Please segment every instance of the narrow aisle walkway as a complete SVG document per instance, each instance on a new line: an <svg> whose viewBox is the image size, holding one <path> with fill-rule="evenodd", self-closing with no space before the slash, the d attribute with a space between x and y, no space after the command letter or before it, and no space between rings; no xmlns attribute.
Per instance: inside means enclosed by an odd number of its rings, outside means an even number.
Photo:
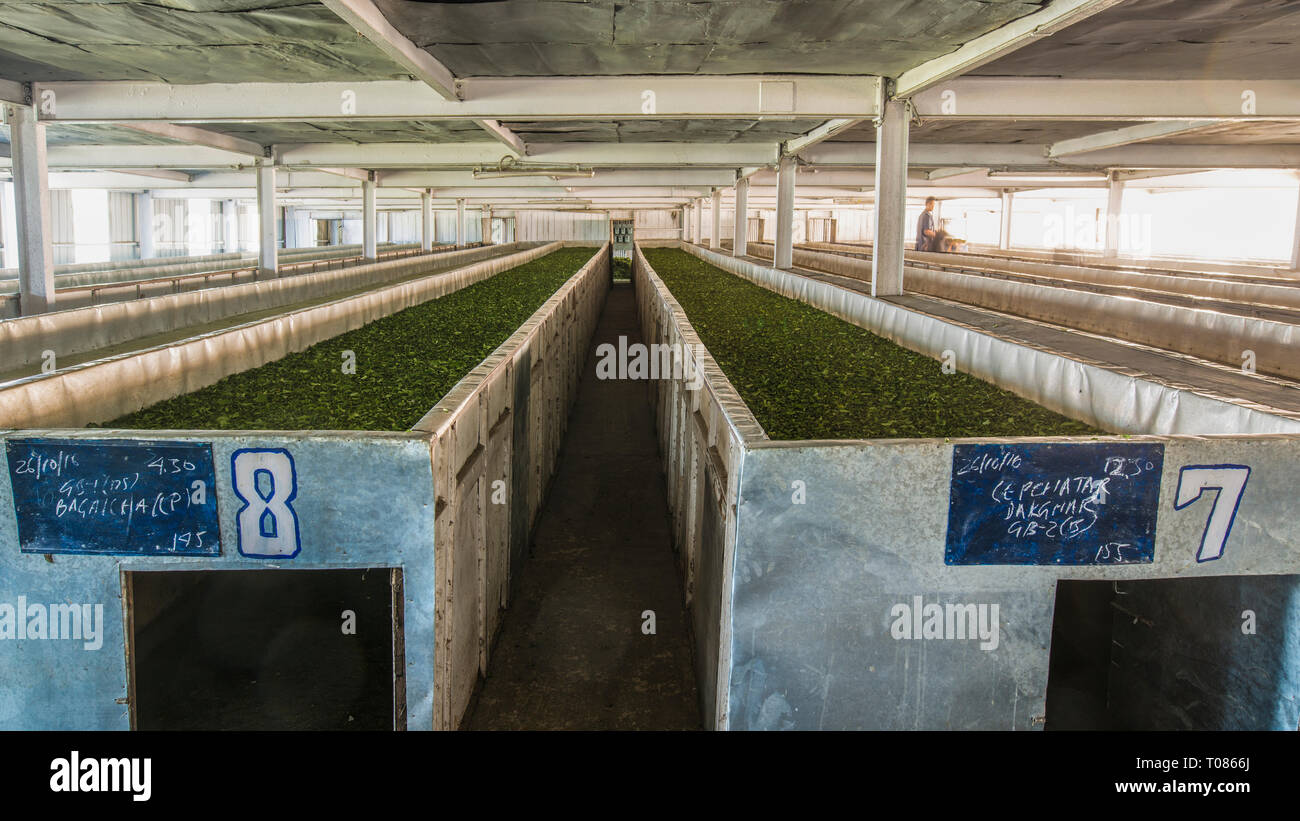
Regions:
<svg viewBox="0 0 1300 821"><path fill-rule="evenodd" d="M614 285L595 331L556 475L534 536L531 557L525 562L477 703L465 724L468 729L697 729L701 727L680 580L673 556L663 474L657 454L653 412L644 382L595 378L596 346L626 336L629 345L640 340L633 290L629 285ZM656 634L643 634L642 612L655 611Z"/></svg>

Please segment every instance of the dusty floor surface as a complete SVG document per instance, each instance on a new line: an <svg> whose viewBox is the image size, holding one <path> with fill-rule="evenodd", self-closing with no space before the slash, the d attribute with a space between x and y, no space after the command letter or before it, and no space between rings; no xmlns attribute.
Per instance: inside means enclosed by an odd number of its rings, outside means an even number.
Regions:
<svg viewBox="0 0 1300 821"><path fill-rule="evenodd" d="M680 580L672 552L664 480L657 452L653 414L645 382L595 378L595 346L627 336L629 345L640 340L632 286L615 285L596 329L554 479L489 666L488 676L464 725L468 729L697 729L701 727ZM642 613L654 610L656 633L644 635Z"/></svg>

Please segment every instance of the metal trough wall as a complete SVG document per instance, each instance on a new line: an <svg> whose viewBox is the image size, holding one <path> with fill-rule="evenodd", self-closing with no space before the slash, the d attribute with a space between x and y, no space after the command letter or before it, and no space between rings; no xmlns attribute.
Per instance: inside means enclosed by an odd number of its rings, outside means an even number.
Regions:
<svg viewBox="0 0 1300 821"><path fill-rule="evenodd" d="M180 342L77 366L42 377L34 377L0 390L0 420L11 426L27 428L83 425L110 420L169 398L198 390L226 376L256 367L396 312L459 289L549 253L561 244L551 244L390 286Z"/></svg>
<svg viewBox="0 0 1300 821"><path fill-rule="evenodd" d="M518 243L510 246L493 246L407 258L340 269L114 303L0 321L0 349L6 369L41 362L44 351L51 350L61 357L237 315L291 304L397 279L428 268L475 262L505 251L524 249L535 245Z"/></svg>
<svg viewBox="0 0 1300 821"><path fill-rule="evenodd" d="M1241 364L1244 350L1255 351L1258 371L1300 379L1300 325L1158 303L1134 298L1102 294L908 266L905 271L904 284L906 290L1084 330L1112 335L1134 342L1186 353L1234 366ZM838 254L795 250L793 264L870 282L872 263ZM760 253L771 249L757 248Z"/></svg>
<svg viewBox="0 0 1300 821"><path fill-rule="evenodd" d="M227 270L242 264L256 266L259 262L257 253L230 253L189 256L159 257L142 260L125 260L97 263L72 264L55 266L54 272L56 288L106 284L190 273ZM361 254L362 246L354 244L297 249L278 249L277 258L280 265ZM18 289L18 269L0 269L0 294L15 293ZM376 248L381 252L415 247L419 244L380 243Z"/></svg>
<svg viewBox="0 0 1300 821"><path fill-rule="evenodd" d="M1300 718L1300 556L1300 522L1294 515L1292 479L1300 450L1300 437L1103 437L1096 440L893 441L754 445L745 456L735 548L728 727L737 729L1036 729L1047 721L1049 659L1057 579L1133 580L1290 574L1288 578L1243 578L1170 603L1151 613L1148 591L1132 585L1115 622L1143 622L1139 633L1112 651L1114 670L1142 683L1123 692L1134 699L1149 687L1185 711L1188 729L1295 729ZM1149 467L1153 472L1132 478L1111 477L1107 502L1088 529L1073 538L1019 537L1007 531L1035 511L1007 513L1014 504L993 499L1075 475L1095 481ZM1007 550L997 564L954 564L953 556L992 561L995 530ZM1069 547L1069 563L1028 566L1005 563L1039 559ZM1246 609L1269 623L1255 635L1242 634ZM1246 482L1241 487L1192 493L1198 481L1221 486L1226 478ZM791 486L805 482L806 502L792 504ZM1051 450L1034 451L1035 443L1051 442Z"/></svg>
<svg viewBox="0 0 1300 821"><path fill-rule="evenodd" d="M72 429L8 431L0 435L8 452L8 468L0 471L0 619L20 602L51 608L46 639L20 638L1 627L0 654L0 729L126 730L132 727L131 651L127 644L131 613L123 594L123 572L356 568L399 568L403 569L405 664L394 681L395 693L405 692L397 717L399 729L428 729L433 724L434 680L434 489L427 436L419 433L320 432L120 431ZM180 550L195 550L198 530L190 524L162 533L161 552L148 551L139 538L114 542L113 533L125 533L118 516L105 517L100 530L111 553L89 554L21 552L14 505L13 472L27 467L33 448L67 473L44 480L47 494L84 509L98 493L87 487L60 489L67 482L91 478L65 456L87 461L75 445L35 444L39 441L77 442L103 454L106 441L120 442L133 474L153 461L150 443L182 443L211 456L206 465L189 455L196 468L179 472L140 479L152 488L191 495L194 481L206 481L206 503L189 509L185 518L217 525L205 530L203 548L217 555L167 555L174 538L190 542ZM256 525L237 489L256 465L234 460L242 452L272 462L267 466L284 471L272 497L280 542L273 547L258 543ZM54 638L53 605L79 604L100 625L96 641ZM128 495L113 489L104 496L119 501ZM290 625L267 624L269 633ZM52 499L42 506L49 513L57 503ZM40 500L27 491L22 498Z"/></svg>
<svg viewBox="0 0 1300 821"><path fill-rule="evenodd" d="M1175 275L1167 272L1021 260L980 254L924 252L908 250L906 254L907 261L944 270L950 269L975 268L990 272L1052 277L1092 285L1154 289L1161 292L1232 301L1295 308L1300 307L1300 282L1229 274L1188 273ZM870 262L870 250L835 244L813 243L804 245L800 250L852 256ZM763 256L770 257L769 245L759 249Z"/></svg>
<svg viewBox="0 0 1300 821"><path fill-rule="evenodd" d="M1048 677L1058 579L1120 582L1123 612L1114 621L1132 632L1110 658L1126 697L1150 702L1160 692L1171 693L1179 727L1295 729L1300 714L1300 520L1294 515L1292 474L1300 451L1300 430L1284 436L1236 433L1224 423L1259 424L1261 420L1232 415L1212 424L1232 435L961 440L768 441L739 401L716 401L735 393L723 374L706 367L708 390L689 392L659 383L660 433L670 485L698 490L704 484L693 461L705 458L689 426L697 407L713 408L730 444L727 507L704 509L725 524L719 582L702 603L703 581L695 589L696 634L719 642L700 654L701 678L717 676L715 727L725 729L1041 729L1048 717ZM636 279L646 338L695 340L688 321L638 253ZM690 247L705 260L823 309L831 294L812 289L829 286ZM1199 581L1212 587L1164 602L1139 580ZM1124 386L1101 381L1083 386L1101 394L1093 401L1141 409L1123 401ZM919 330L895 318L883 324L949 346L958 342L932 325ZM1154 414L1129 423L1204 425L1205 419ZM670 491L675 521L690 523L690 496ZM836 302L838 314L876 320L881 316ZM1266 622L1255 634L1242 629L1246 610ZM699 628L700 615L717 611L721 623Z"/></svg>
<svg viewBox="0 0 1300 821"><path fill-rule="evenodd" d="M590 337L610 282L607 245L507 340L408 432L132 431L69 429L0 430L8 468L0 471L0 692L0 729L130 729L137 705L130 638L136 613L126 590L125 573L163 571L388 568L401 571L400 619L393 637L394 658L404 659L393 678L395 728L416 731L457 726L508 598L508 580L524 550L552 472ZM17 629L16 612L48 614L39 634L25 616ZM269 499L260 504L259 469L273 475ZM505 482L506 505L494 505L494 476ZM123 518L129 510L139 515L129 540ZM262 526L268 512L276 526Z"/></svg>
<svg viewBox="0 0 1300 821"><path fill-rule="evenodd" d="M767 438L747 407L702 345L682 310L651 268L638 245L634 258L633 273L642 336L648 345L665 345L684 362L680 378L651 380L650 386L673 526L673 534L694 636L697 683L706 728L724 728L729 596L740 472L746 441L759 442Z"/></svg>
<svg viewBox="0 0 1300 821"><path fill-rule="evenodd" d="M1125 433L1208 434L1225 432L1258 433L1300 433L1300 420L1226 397L1211 397L1078 361L1053 352L1031 348L918 313L889 302L812 279L686 244L683 248L707 262L791 298L797 299L927 356L940 360L944 351L953 351L958 368L1049 408L1103 429Z"/></svg>
<svg viewBox="0 0 1300 821"><path fill-rule="evenodd" d="M491 647L510 594L511 581L522 564L531 534L552 476L592 334L610 286L608 244L506 341L457 385L413 429L431 436L436 493L437 568L436 649L439 690L434 710L434 729L457 729L481 674L485 676Z"/></svg>

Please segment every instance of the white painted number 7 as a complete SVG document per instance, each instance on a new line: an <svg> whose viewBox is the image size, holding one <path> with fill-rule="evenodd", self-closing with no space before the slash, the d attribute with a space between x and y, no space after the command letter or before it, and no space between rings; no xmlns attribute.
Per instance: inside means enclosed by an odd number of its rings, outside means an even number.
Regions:
<svg viewBox="0 0 1300 821"><path fill-rule="evenodd" d="M1180 510L1197 501L1207 489L1217 491L1196 558L1198 562L1217 560L1222 556L1251 471L1247 465L1193 465L1181 468L1175 502L1175 509Z"/></svg>

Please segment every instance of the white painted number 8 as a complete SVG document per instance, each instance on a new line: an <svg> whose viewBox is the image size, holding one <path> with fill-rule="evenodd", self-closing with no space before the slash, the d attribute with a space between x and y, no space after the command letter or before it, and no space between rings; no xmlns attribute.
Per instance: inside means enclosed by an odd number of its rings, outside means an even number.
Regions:
<svg viewBox="0 0 1300 821"><path fill-rule="evenodd" d="M232 454L232 476L235 495L243 504L236 516L239 551L241 556L264 558L293 558L301 550L297 516L291 504L297 492L295 467L291 456L286 449L243 449Z"/></svg>
<svg viewBox="0 0 1300 821"><path fill-rule="evenodd" d="M1241 465L1193 465L1181 468L1175 502L1175 509L1180 510L1197 501L1207 489L1217 491L1196 557L1199 563L1221 558L1243 496L1250 473L1250 467Z"/></svg>

